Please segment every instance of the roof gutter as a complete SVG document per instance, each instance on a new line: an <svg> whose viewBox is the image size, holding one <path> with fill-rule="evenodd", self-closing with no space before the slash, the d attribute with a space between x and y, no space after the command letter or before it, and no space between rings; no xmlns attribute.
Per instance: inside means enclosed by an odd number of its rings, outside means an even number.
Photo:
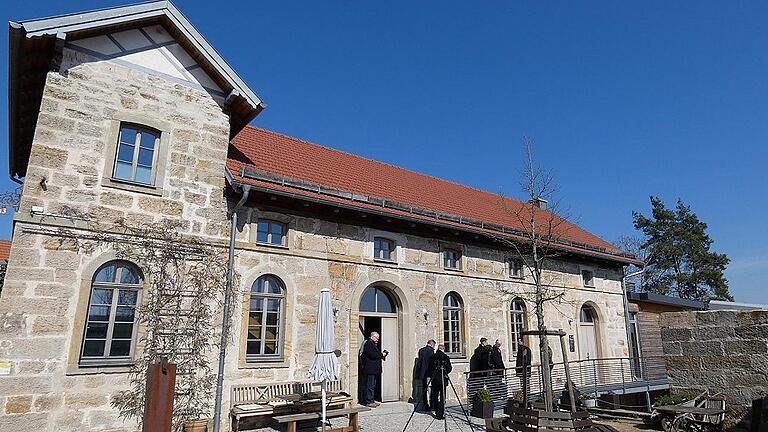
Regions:
<svg viewBox="0 0 768 432"><path fill-rule="evenodd" d="M271 188L262 185L258 185L236 181L227 167L226 173L228 182L234 187L241 187L245 185L249 185L255 190L296 199L334 206L349 210L366 212L375 215L387 217L393 217L393 213L367 208L361 208L357 206L323 199ZM623 264L635 264L640 262L631 261L622 257L599 253L594 253L589 251L563 245L556 245L556 248L576 254ZM438 221L432 221L406 215L398 215L395 217L405 220L453 230L459 229L466 232L489 237L488 233L482 230L473 229L465 226L459 227ZM509 236L514 234L508 232L502 235Z"/></svg>

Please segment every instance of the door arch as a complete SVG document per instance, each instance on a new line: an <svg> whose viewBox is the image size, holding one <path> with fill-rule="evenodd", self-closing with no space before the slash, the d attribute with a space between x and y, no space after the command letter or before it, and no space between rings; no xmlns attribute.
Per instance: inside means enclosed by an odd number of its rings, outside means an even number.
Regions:
<svg viewBox="0 0 768 432"><path fill-rule="evenodd" d="M580 374L582 378L583 384L590 385L596 384L599 376L599 350L600 346L598 337L599 333L599 316L594 305L588 303L584 303L579 310L578 325L578 334L579 356L580 360L579 364Z"/></svg>
<svg viewBox="0 0 768 432"><path fill-rule="evenodd" d="M358 339L362 348L365 339L374 331L378 332L380 336L379 347L390 352L382 365L382 374L377 384L376 399L385 402L400 400L401 396L401 378L400 356L402 349L400 317L400 304L398 296L390 289L383 285L377 284L372 284L365 289L360 297L359 308ZM362 374L357 374L361 377L358 388L363 389Z"/></svg>

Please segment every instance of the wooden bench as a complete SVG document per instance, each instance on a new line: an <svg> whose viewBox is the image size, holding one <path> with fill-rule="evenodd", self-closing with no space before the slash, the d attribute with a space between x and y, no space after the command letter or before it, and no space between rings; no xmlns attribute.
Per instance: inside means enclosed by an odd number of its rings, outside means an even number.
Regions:
<svg viewBox="0 0 768 432"><path fill-rule="evenodd" d="M230 398L230 412L232 432L240 431L240 423L243 418L256 417L271 418L276 409L289 403L281 397L292 395L298 395L320 390L320 384L307 381L236 385L232 387ZM327 391L341 392L341 381L333 381L328 383Z"/></svg>
<svg viewBox="0 0 768 432"><path fill-rule="evenodd" d="M349 420L348 426L339 428L326 429L326 432L359 432L358 416L360 412L370 411L370 408L363 406L355 406L355 407L339 409L331 409L326 411L326 418L332 418L348 416ZM297 423L301 421L318 420L322 420L322 414L319 412L311 412L313 413L296 414L273 417L279 424L287 423L287 432L297 432Z"/></svg>

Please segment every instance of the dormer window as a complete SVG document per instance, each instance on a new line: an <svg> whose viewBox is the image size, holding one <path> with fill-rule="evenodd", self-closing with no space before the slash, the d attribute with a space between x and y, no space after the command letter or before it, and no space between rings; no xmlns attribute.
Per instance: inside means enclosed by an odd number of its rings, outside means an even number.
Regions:
<svg viewBox="0 0 768 432"><path fill-rule="evenodd" d="M376 260L395 261L395 242L389 239L381 237L375 237L374 240L374 259Z"/></svg>
<svg viewBox="0 0 768 432"><path fill-rule="evenodd" d="M134 124L121 123L117 146L116 158L114 166L113 179L151 186L155 181L157 152L160 140L160 132L155 130Z"/></svg>

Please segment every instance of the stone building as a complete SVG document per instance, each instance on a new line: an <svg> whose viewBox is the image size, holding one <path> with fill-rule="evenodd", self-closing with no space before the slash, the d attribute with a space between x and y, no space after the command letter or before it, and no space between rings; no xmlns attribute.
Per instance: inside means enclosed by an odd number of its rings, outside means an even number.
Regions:
<svg viewBox="0 0 768 432"><path fill-rule="evenodd" d="M233 384L304 379L313 353L314 313L320 288L331 287L335 309L337 343L342 352L342 383L353 392L357 389L357 350L364 333L379 329L384 347L392 353L386 365L380 391L382 400L406 400L412 395L414 354L430 337L446 343L454 360L454 380L460 385L473 348L481 336L504 341L506 357L512 362L518 333L533 324L526 267L495 239L513 235L521 228L507 209L519 209L524 203L250 126L265 105L170 2L162 1L10 24L10 169L12 178L23 179L23 193L15 218L9 266L0 302L0 363L5 365L0 376L0 430L30 431L51 430L135 430L135 422L120 420L109 399L129 383L126 370L137 353L134 309L146 284L134 263L117 261L110 250L79 251L52 233L60 226L88 235L85 217L105 222L120 219L149 224L165 219L180 220L184 235L197 236L226 248L231 210L239 203L235 265L241 284L225 372L224 410ZM628 356L621 280L623 265L634 261L610 244L570 223L562 234L559 259L548 271L553 286L565 292L564 303L546 307L547 326L562 329L572 336L571 355L583 358ZM96 300L96 292L110 292L109 301Z"/></svg>

